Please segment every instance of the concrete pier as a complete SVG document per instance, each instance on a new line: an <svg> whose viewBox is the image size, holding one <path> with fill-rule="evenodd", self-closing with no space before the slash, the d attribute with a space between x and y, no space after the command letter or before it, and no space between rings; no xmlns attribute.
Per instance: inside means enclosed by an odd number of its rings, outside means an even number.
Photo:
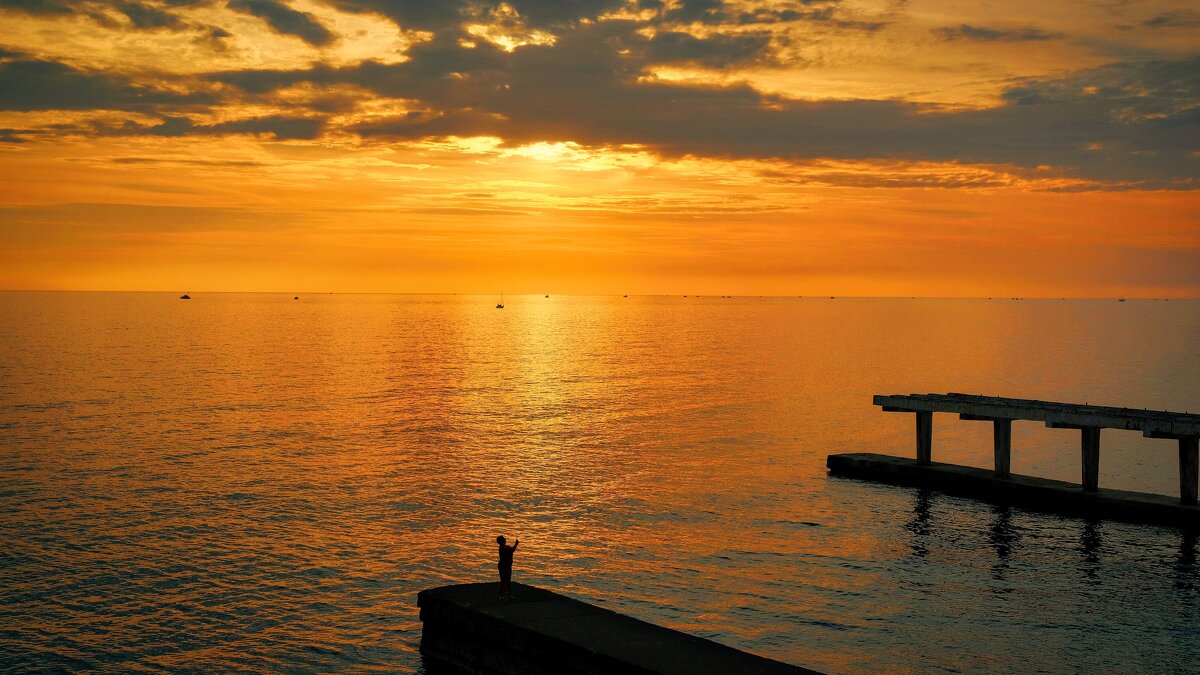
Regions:
<svg viewBox="0 0 1200 675"><path fill-rule="evenodd" d="M922 464L912 459L869 453L828 455L827 465L832 475L870 480L901 485L933 488L945 493L1037 510L1075 516L1104 518L1123 521L1200 528L1200 506L1180 503L1177 499L1167 496L1102 488L1088 490L1078 484L1021 475L1012 475L1002 478L985 469L933 462Z"/></svg>
<svg viewBox="0 0 1200 675"><path fill-rule="evenodd" d="M1099 490L1100 435L1102 428L1139 431L1146 437L1178 440L1179 450L1180 504L1196 506L1200 476L1200 454L1196 451L1200 440L1200 415L1167 411L1123 408L955 393L942 394L914 394L876 395L872 401L886 412L914 413L916 420L916 464L929 465L932 460L932 421L934 412L955 413L963 420L994 422L995 477L1002 479L1010 475L1012 421L1019 420L1042 422L1049 428L1074 429L1081 432L1081 484L1084 491L1095 492Z"/></svg>
<svg viewBox="0 0 1200 675"><path fill-rule="evenodd" d="M459 672L481 675L619 674L672 675L740 674L797 675L816 672L744 652L705 639L641 621L543 589L514 583L511 599L499 599L498 582L444 586L419 592L418 601L423 628L421 650L427 662Z"/></svg>

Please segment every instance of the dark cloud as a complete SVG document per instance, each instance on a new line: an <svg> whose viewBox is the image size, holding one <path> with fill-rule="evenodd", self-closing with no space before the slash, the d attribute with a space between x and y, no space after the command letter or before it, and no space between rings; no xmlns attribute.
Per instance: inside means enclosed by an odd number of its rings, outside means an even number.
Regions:
<svg viewBox="0 0 1200 675"><path fill-rule="evenodd" d="M119 25L104 11L112 5L111 0L0 0L0 9L4 9L21 12L36 16L59 16L74 15L86 17L106 27L115 27Z"/></svg>
<svg viewBox="0 0 1200 675"><path fill-rule="evenodd" d="M836 19L830 22L834 27L849 30L857 30L872 33L886 28L892 22L886 21L869 21L839 20Z"/></svg>
<svg viewBox="0 0 1200 675"><path fill-rule="evenodd" d="M377 62L367 61L351 68L333 68L320 63L307 70L249 70L217 73L210 75L211 80L222 84L234 86L249 94L255 95L264 94L296 84L305 82L320 85L329 85L341 82L350 83L358 83L354 72L380 66Z"/></svg>
<svg viewBox="0 0 1200 675"><path fill-rule="evenodd" d="M761 23L765 24L804 21L826 22L835 20L839 9L839 0L813 0L809 2L796 3L792 6L784 8L763 6L740 12L736 17L736 23L743 25Z"/></svg>
<svg viewBox="0 0 1200 675"><path fill-rule="evenodd" d="M500 136L510 131L509 125L503 120L494 115L468 109L450 111L435 111L431 110L411 111L403 115L384 120L365 123L354 128L359 135L413 140L462 135L491 135Z"/></svg>
<svg viewBox="0 0 1200 675"><path fill-rule="evenodd" d="M321 136L325 126L325 119L316 118L279 116L269 116L228 122L213 125L192 127L202 133L220 135L246 134L271 136L281 140L310 140Z"/></svg>
<svg viewBox="0 0 1200 675"><path fill-rule="evenodd" d="M314 46L323 46L335 40L335 35L319 23L310 13L297 11L276 0L230 0L226 5L230 9L255 16L264 20L275 32L295 36Z"/></svg>
<svg viewBox="0 0 1200 675"><path fill-rule="evenodd" d="M656 34L648 43L648 56L652 62L691 62L715 68L736 66L769 60L771 41L771 35L767 33L716 34L705 38L700 38L681 32L663 31Z"/></svg>
<svg viewBox="0 0 1200 675"><path fill-rule="evenodd" d="M72 14L75 10L74 3L69 0L0 0L0 8L14 10L32 14L50 15L55 14Z"/></svg>
<svg viewBox="0 0 1200 675"><path fill-rule="evenodd" d="M1015 118L1030 119L1031 129L1052 128L1058 131L1058 139L1046 138L1043 152L1052 159L1064 154L1072 160L1059 163L1077 174L1122 180L1137 184L1171 186L1189 185L1194 188L1200 176L1200 106L1200 56L1182 60L1118 63L1082 72L1063 79L1026 82L1003 93L1010 105L1000 109ZM1069 146L1052 144L1057 140L1073 141ZM1035 145L1025 152L1033 156L1039 149Z"/></svg>
<svg viewBox="0 0 1200 675"><path fill-rule="evenodd" d="M468 4L465 0L327 0L327 4L346 12L367 12L374 13L390 18L403 28L440 31L457 27L462 19Z"/></svg>
<svg viewBox="0 0 1200 675"><path fill-rule="evenodd" d="M990 42L1008 42L1041 41L1056 39L1062 35L1045 31L1032 26L1004 28L982 27L973 26L965 23L958 26L935 28L932 32L941 39L948 41L960 40Z"/></svg>
<svg viewBox="0 0 1200 675"><path fill-rule="evenodd" d="M213 4L213 0L161 0L154 3L134 0L0 0L0 9L9 9L42 16L61 15L74 15L88 18L107 28L118 29L123 25L111 16L112 11L124 15L135 29L158 29L181 30L202 28L163 8L193 7Z"/></svg>
<svg viewBox="0 0 1200 675"><path fill-rule="evenodd" d="M514 8L524 19L528 27L543 28L572 23L584 19L591 19L626 6L625 0L508 0L508 4Z"/></svg>
<svg viewBox="0 0 1200 675"><path fill-rule="evenodd" d="M737 17L736 22L741 25L764 24L770 24L797 21L803 18L805 14L797 10L778 10L767 8L757 8L753 11L747 11L740 13Z"/></svg>
<svg viewBox="0 0 1200 675"><path fill-rule="evenodd" d="M736 16L719 16L721 22L735 23L740 26L802 22L822 25L833 28L871 32L878 31L890 24L890 19L870 21L848 18L839 5L840 0L805 0L788 8L770 7L757 7L752 10L739 12Z"/></svg>
<svg viewBox="0 0 1200 675"><path fill-rule="evenodd" d="M131 124L124 125L118 129L107 130L111 133L126 135L147 135L169 137L177 137L193 135L232 135L247 134L272 137L282 140L310 140L318 137L322 132L325 124L323 119L303 117L275 116L268 116L206 125L197 124L186 118L178 117L168 117L160 124L148 127Z"/></svg>
<svg viewBox="0 0 1200 675"><path fill-rule="evenodd" d="M932 106L888 100L799 101L758 91L748 85L712 86L657 81L644 75L658 63L689 62L712 68L770 60L771 36L755 32L713 33L704 38L662 28L649 38L640 32L647 24L633 20L557 23L553 45L524 45L510 53L479 39L471 49L459 43L464 34L450 24L409 49L407 62L386 64L372 61L341 67L320 65L298 70L250 70L209 75L230 103L277 103L274 91L298 85L310 86L314 95L291 114L207 125L179 116L181 107L216 103L212 94L183 94L138 84L122 77L83 72L61 64L25 59L0 62L0 110L105 109L138 111L163 116L163 124L151 127L128 125L108 132L170 136L250 133L285 139L316 138L325 130L324 114L355 109L357 95L405 100L403 113L345 129L377 140L493 135L515 144L537 141L571 141L590 146L640 145L661 155L806 160L815 158L916 160L989 164L1034 169L1045 164L1061 175L1143 187L1196 185L1200 130L1200 59L1118 63L1060 78L1015 81L1002 94L1002 104L989 109L945 111ZM396 17L424 10L423 21L459 20L461 5L433 3L420 10L407 3L335 2L343 7ZM961 27L982 40L1045 39L1037 29L1006 29L1008 38L978 32L1001 30ZM720 3L673 5L693 12L724 11ZM580 3L573 12L600 10L603 3ZM559 21L550 9L539 20Z"/></svg>
<svg viewBox="0 0 1200 675"><path fill-rule="evenodd" d="M128 18L136 28L168 28L177 29L185 27L186 23L176 15L153 6L138 2L119 0L113 6Z"/></svg>
<svg viewBox="0 0 1200 675"><path fill-rule="evenodd" d="M795 22L811 22L828 24L836 27L857 30L876 30L887 23L852 20L845 18L840 7L841 0L796 0L792 2L758 6L747 9L743 6L732 6L721 0L683 0L661 15L665 23L687 24L700 23L709 25L732 24L742 25L773 24Z"/></svg>
<svg viewBox="0 0 1200 675"><path fill-rule="evenodd" d="M201 33L192 41L203 44L216 51L223 51L227 49L227 45L224 40L233 35L221 27L215 26L197 26Z"/></svg>
<svg viewBox="0 0 1200 675"><path fill-rule="evenodd" d="M644 80L642 73L666 52L696 55L697 47L685 40L661 50L636 33L637 23L610 21L563 30L556 45L526 46L507 53L484 44L465 50L448 34L414 47L406 64L365 63L346 68L319 67L301 71L253 71L221 74L214 78L256 96L304 82L320 86L352 84L382 96L417 101L407 113L355 127L362 136L407 139L447 136L496 135L512 143L561 140L596 146L639 144L667 156L805 159L815 158L924 160L1007 165L1032 169L1046 164L1065 175L1141 185L1169 186L1196 180L1199 93L1195 73L1200 71L1200 59L1166 62L1120 63L1058 79L1016 82L1003 93L1004 104L987 110L950 111L899 101L799 101L763 94L748 86L709 87Z"/></svg>
<svg viewBox="0 0 1200 675"><path fill-rule="evenodd" d="M431 100L453 106L487 105L492 96L500 95L510 63L509 55L486 42L479 42L475 48L466 49L457 44L457 35L448 33L437 36L434 40L414 45L408 52L410 62L384 65L370 60L353 66L337 68L320 64L306 70L258 70L218 73L211 76L214 81L235 86L250 94L262 94L306 82L321 86L344 84L355 85L387 97Z"/></svg>
<svg viewBox="0 0 1200 675"><path fill-rule="evenodd" d="M15 58L21 56L21 52L14 51L0 46L0 59L6 59Z"/></svg>
<svg viewBox="0 0 1200 675"><path fill-rule="evenodd" d="M1160 14L1142 23L1147 27L1154 28L1166 28L1189 27L1200 25L1200 11L1192 10L1182 10Z"/></svg>
<svg viewBox="0 0 1200 675"><path fill-rule="evenodd" d="M390 18L405 29L424 30L437 32L458 31L465 18L487 16L504 3L516 10L526 25L531 28L545 28L573 24L585 19L593 20L602 15L626 6L626 0L509 0L505 3L494 0L327 0L327 4L346 12L371 12ZM661 2L648 2L649 7L661 6Z"/></svg>
<svg viewBox="0 0 1200 675"><path fill-rule="evenodd" d="M679 0L665 15L665 19L671 22L682 23L703 23L714 24L727 22L730 16L723 0Z"/></svg>
<svg viewBox="0 0 1200 675"><path fill-rule="evenodd" d="M568 140L595 146L639 144L668 156L804 159L816 158L924 160L1009 165L1031 169L1045 165L1070 176L1145 186L1194 185L1198 174L1196 138L1200 138L1197 82L1200 60L1116 64L1057 80L1025 81L1004 92L1004 104L991 109L945 112L929 106L895 101L845 101L803 102L763 94L747 86L707 87L638 80L644 65L598 47L614 40L599 24L563 35L557 45L524 48L479 60L459 78L438 77L433 70L414 62L337 73L327 70L320 74L327 83L347 76L361 86L389 95L423 100L422 110L357 128L362 135L410 139L433 136L493 134L516 144L541 140Z"/></svg>
<svg viewBox="0 0 1200 675"><path fill-rule="evenodd" d="M84 72L60 63L40 60L12 60L0 63L0 110L28 111L57 109L64 110L114 110L147 111L157 108L193 104L210 104L216 100L211 96L201 93L181 93L136 84L124 76Z"/></svg>

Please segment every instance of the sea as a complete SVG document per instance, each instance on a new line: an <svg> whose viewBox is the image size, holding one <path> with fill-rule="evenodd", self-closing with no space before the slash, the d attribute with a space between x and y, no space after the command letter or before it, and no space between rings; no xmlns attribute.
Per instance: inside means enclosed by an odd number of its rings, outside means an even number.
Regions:
<svg viewBox="0 0 1200 675"><path fill-rule="evenodd" d="M0 294L0 670L7 672L423 672L416 593L439 585L496 580L494 537L520 538L514 579L761 655L830 673L1198 672L1200 663L1200 562L1197 533L1173 528L1067 518L913 489L831 477L824 466L830 453L875 452L914 457L914 417L873 406L874 394L957 392L1178 411L1200 412L1200 301L1152 299L949 299L790 297L508 295L501 310L492 296L202 293L4 292ZM1101 435L1100 486L1178 495L1177 444L1107 429ZM1012 429L1014 473L1079 481L1080 432L1017 421ZM991 425L934 415L933 459L987 468L992 462Z"/></svg>

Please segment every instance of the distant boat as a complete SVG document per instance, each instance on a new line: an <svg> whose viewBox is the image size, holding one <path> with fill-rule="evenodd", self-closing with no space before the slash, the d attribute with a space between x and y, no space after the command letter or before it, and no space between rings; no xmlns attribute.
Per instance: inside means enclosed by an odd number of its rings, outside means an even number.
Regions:
<svg viewBox="0 0 1200 675"><path fill-rule="evenodd" d="M547 298L551 297L547 294L543 297Z"/></svg>
<svg viewBox="0 0 1200 675"><path fill-rule="evenodd" d="M503 291L502 291L500 300L496 305L495 307L499 309L503 309L505 307L503 299Z"/></svg>
<svg viewBox="0 0 1200 675"><path fill-rule="evenodd" d="M1119 297L1118 302L1126 302L1126 299L1124 298L1120 298Z"/></svg>
<svg viewBox="0 0 1200 675"><path fill-rule="evenodd" d="M628 295L626 294L622 297L627 298L628 298Z"/></svg>
<svg viewBox="0 0 1200 675"><path fill-rule="evenodd" d="M292 299L295 300L299 300L299 298L300 297L296 296Z"/></svg>
<svg viewBox="0 0 1200 675"><path fill-rule="evenodd" d="M186 293L178 297L184 300L189 300L191 299L189 294L188 296Z"/></svg>

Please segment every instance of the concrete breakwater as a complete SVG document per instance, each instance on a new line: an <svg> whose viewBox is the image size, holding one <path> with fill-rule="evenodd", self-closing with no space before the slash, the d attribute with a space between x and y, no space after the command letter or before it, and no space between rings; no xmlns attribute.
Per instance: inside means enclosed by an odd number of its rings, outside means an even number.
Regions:
<svg viewBox="0 0 1200 675"><path fill-rule="evenodd" d="M684 675L727 674L799 675L816 672L744 652L706 639L658 626L546 590L516 583L510 598L500 599L496 582L442 586L420 592L417 599L423 625L421 652L428 662L462 672L482 675L551 674L607 674Z"/></svg>

